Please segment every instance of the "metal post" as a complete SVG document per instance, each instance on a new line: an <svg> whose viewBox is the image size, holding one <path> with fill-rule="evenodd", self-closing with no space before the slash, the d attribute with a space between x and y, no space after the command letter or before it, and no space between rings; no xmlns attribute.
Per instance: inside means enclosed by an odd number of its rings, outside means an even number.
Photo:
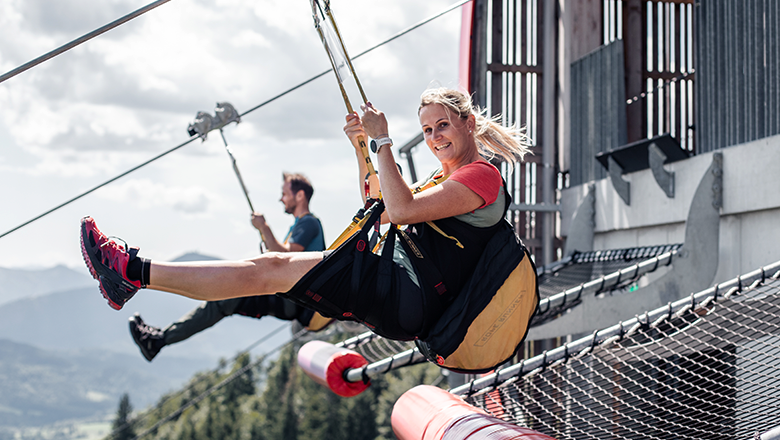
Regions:
<svg viewBox="0 0 780 440"><path fill-rule="evenodd" d="M544 44L543 67L543 134L542 138L543 156L542 189L543 204L550 206L554 204L555 175L554 170L556 142L556 111L555 88L557 78L556 69L556 58L557 2L544 2ZM554 231L554 212L543 212L542 217L542 264L548 264L553 261L555 252L553 239Z"/></svg>
<svg viewBox="0 0 780 440"><path fill-rule="evenodd" d="M624 61L625 65L625 93L628 98L639 95L644 90L643 74L645 55L646 38L642 38L646 33L645 26L646 20L643 20L643 9L644 3L640 0L630 0L624 2L623 17L618 17L626 24L623 28ZM644 138L647 129L642 124L644 102L637 102L632 105L627 106L627 142L633 142Z"/></svg>

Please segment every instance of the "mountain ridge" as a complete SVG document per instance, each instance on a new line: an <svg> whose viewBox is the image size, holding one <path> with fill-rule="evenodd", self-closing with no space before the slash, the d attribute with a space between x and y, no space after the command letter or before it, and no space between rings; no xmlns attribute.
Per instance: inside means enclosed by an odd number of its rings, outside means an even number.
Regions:
<svg viewBox="0 0 780 440"><path fill-rule="evenodd" d="M44 269L13 269L0 267L0 306L19 299L35 297L62 290L88 286L93 281L86 271L82 273L62 265L58 265L53 267ZM50 281L56 279L56 284Z"/></svg>
<svg viewBox="0 0 780 440"><path fill-rule="evenodd" d="M177 388L189 377L196 372L208 369L208 365L194 365L191 359L168 358L162 361L167 367L149 371L143 367L144 360L128 355L95 350L64 351L46 350L4 339L0 339L0 399L0 427L37 426L54 423L59 421L93 417L112 413L122 393L128 393L136 408L143 408L153 403L161 394Z"/></svg>
<svg viewBox="0 0 780 440"><path fill-rule="evenodd" d="M129 334L128 319L137 310L149 324L164 327L197 306L201 302L161 292L142 290L120 311L110 310L93 278L64 267L53 270L0 269L7 280L21 292L11 292L16 299L0 303L0 426L39 426L76 418L89 418L113 413L122 394L128 392L135 408L140 409L158 399L164 393L181 386L196 372L217 368L222 359L231 358L271 332L289 323L269 317L260 320L241 316L231 317L185 341L164 348L151 364L144 359ZM291 333L288 327L251 351L255 355L269 351L288 339ZM189 252L179 257L179 261L212 260L216 258ZM38 287L45 284L71 287L48 293ZM29 275L47 276L44 283Z"/></svg>

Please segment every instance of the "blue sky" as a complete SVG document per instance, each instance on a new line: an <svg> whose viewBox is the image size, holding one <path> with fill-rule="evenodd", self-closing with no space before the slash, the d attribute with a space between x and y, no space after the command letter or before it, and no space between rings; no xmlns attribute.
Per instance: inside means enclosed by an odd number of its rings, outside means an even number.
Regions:
<svg viewBox="0 0 780 440"><path fill-rule="evenodd" d="M307 0L175 0L0 85L0 234L188 139L187 127L199 110L214 113L215 102L228 101L241 113L330 67L312 22ZM206 142L195 142L7 236L0 239L0 267L47 267L60 264L83 270L78 242L78 220L91 214L105 233L123 238L130 246L140 246L145 257L167 260L191 250L227 259L250 258L258 252L258 233L249 225L249 211L218 133L213 131ZM332 73L246 116L240 124L226 127L225 134L243 175L255 208L265 213L278 237L286 232L293 219L284 214L279 200L282 170L307 173L316 188L311 208L323 220L327 242L336 238L360 205L354 154L342 131L346 111ZM457 87L458 47L461 15L458 9L354 62L368 98L389 115L391 135L399 146L418 133L416 109L420 93L431 84ZM145 0L1 0L0 5L0 71L4 72L149 3ZM453 0L333 0L331 4L349 51L353 55L450 6ZM419 173L436 165L424 144L414 151ZM356 108L360 95L351 93Z"/></svg>

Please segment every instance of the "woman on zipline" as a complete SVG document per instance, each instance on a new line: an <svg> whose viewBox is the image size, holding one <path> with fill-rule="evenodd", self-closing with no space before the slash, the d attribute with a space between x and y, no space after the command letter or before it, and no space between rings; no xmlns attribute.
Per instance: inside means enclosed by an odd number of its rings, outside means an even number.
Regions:
<svg viewBox="0 0 780 440"><path fill-rule="evenodd" d="M521 131L502 126L473 107L469 96L456 90L440 88L427 90L422 95L418 115L427 146L442 165L417 186L438 179L436 184L422 191L410 191L395 163L385 115L370 104L361 106L364 112L362 118L355 113L347 115L344 130L356 149L361 183L368 167L360 151L358 138L368 136L377 141L378 174L385 208L382 221L409 227L399 232L401 239L380 256L370 252L363 237L352 238L334 251L287 253L268 252L250 260L172 263L153 261L137 256L138 249L119 245L98 230L94 220L86 216L81 222L81 249L90 273L100 282L100 290L113 309L120 309L141 287L169 292L200 300L210 301L236 297L279 294L333 318L361 321L379 334L393 339L408 340L423 336L468 280L487 242L494 234L507 209L502 178L498 170L484 159L498 155L511 163L528 152Z"/></svg>

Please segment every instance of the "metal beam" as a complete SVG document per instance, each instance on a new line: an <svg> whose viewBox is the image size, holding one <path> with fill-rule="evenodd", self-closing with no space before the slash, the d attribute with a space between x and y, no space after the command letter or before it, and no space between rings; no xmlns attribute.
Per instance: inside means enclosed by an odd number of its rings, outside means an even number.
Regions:
<svg viewBox="0 0 780 440"><path fill-rule="evenodd" d="M416 136L407 142L399 149L399 153L405 156L407 160L407 164L410 171L411 177L411 182L417 182L417 178L416 169L414 161L412 154L412 149L423 141L424 137L423 133L421 132Z"/></svg>
<svg viewBox="0 0 780 440"><path fill-rule="evenodd" d="M554 204L538 204L512 203L509 208L509 210L513 210L535 212L560 212L561 210L560 205Z"/></svg>

